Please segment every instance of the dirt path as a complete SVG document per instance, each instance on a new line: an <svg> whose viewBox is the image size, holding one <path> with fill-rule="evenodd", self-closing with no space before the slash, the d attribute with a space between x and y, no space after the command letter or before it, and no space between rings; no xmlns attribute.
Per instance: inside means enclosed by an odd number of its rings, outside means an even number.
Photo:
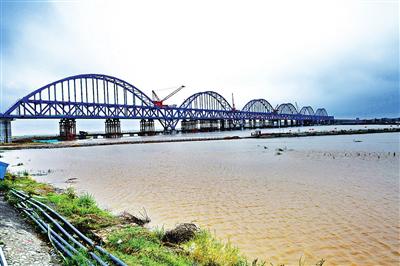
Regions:
<svg viewBox="0 0 400 266"><path fill-rule="evenodd" d="M6 258L7 262L10 266L31 265L60 265L56 255L44 240L41 239L38 234L34 231L33 227L23 220L19 214L6 202L5 202L2 194L0 194L0 243Z"/></svg>

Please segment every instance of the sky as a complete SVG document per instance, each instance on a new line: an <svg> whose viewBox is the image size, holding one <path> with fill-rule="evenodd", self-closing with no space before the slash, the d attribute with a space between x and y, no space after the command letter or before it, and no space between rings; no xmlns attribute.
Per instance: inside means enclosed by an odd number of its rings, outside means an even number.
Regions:
<svg viewBox="0 0 400 266"><path fill-rule="evenodd" d="M310 105L315 109L325 107L330 115L340 118L400 117L399 75L399 1L354 1L350 0L324 1L237 1L233 0L195 1L186 0L154 1L91 0L55 1L34 0L14 1L1 0L1 29L0 112L4 112L18 99L38 88L59 79L73 75L87 73L103 73L126 80L149 95L155 89L162 96L169 92L162 89L186 85L184 89L168 101L169 104L178 104L197 91L215 90L230 100L233 92L237 108L242 108L250 99L265 98L274 106L286 102L296 103L300 107ZM24 122L16 121L17 132L33 129L50 122L38 121ZM55 120L51 127L58 127ZM91 122L85 121L86 125L90 127Z"/></svg>

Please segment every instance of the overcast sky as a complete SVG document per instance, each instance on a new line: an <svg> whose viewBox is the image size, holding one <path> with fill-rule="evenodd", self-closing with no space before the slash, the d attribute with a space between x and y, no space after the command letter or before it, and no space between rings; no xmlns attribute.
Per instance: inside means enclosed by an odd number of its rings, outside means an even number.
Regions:
<svg viewBox="0 0 400 266"><path fill-rule="evenodd" d="M325 107L329 113L337 117L364 117L399 116L399 7L398 1L221 1L164 1L28 1L1 1L1 106L0 111L4 112L11 104L31 91L58 79L81 73L102 73L118 77L131 83L149 95L152 89L156 90L183 85L188 86L167 103L178 104L195 92L214 89L230 100L230 94L234 93L237 107L242 108L250 99L265 98L274 106L283 102L296 102L300 106Z"/></svg>

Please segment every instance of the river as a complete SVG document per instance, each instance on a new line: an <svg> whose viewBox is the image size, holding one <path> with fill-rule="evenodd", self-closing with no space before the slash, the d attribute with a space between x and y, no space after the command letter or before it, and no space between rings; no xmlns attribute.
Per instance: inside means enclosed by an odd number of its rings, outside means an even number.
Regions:
<svg viewBox="0 0 400 266"><path fill-rule="evenodd" d="M73 185L81 192L86 191L94 195L102 207L117 213L125 210L136 214L144 207L152 220L150 226L170 228L180 222L193 222L212 231L217 237L235 244L250 259L258 258L270 262L297 265L300 256L305 255L309 264L323 258L327 260L326 265L398 265L400 259L399 190L399 170L400 160L399 133L382 133L376 134L266 139L248 139L224 141L145 144L100 146L73 148L5 151L3 160L12 164L11 170L15 172L26 170L36 173L47 173L34 178L62 187L72 185L65 182L70 178L78 178ZM234 135L250 133L227 132L220 134ZM195 134L202 137L216 134ZM319 129L335 130L333 126ZM287 130L300 131L295 127ZM166 138L161 135L152 138Z"/></svg>

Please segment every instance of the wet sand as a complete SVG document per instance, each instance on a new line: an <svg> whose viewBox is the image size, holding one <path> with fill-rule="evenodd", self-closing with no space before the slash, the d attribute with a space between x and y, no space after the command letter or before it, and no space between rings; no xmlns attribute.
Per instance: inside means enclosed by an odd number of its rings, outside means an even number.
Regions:
<svg viewBox="0 0 400 266"><path fill-rule="evenodd" d="M126 210L136 213L144 206L152 219L151 226L164 226L168 228L180 222L194 222L214 232L218 237L229 240L240 248L250 258L256 257L275 263L297 265L299 257L306 254L308 264L324 257L327 261L325 265L396 265L400 263L399 187L399 133L272 139L252 139L233 141L162 143L150 145L122 145L41 150L6 151L2 156L13 163L12 171L30 170L49 174L35 178L64 187L72 184L65 182L69 178L78 178L74 184L79 190L91 192L103 206L117 213ZM20 161L24 166L15 166Z"/></svg>

